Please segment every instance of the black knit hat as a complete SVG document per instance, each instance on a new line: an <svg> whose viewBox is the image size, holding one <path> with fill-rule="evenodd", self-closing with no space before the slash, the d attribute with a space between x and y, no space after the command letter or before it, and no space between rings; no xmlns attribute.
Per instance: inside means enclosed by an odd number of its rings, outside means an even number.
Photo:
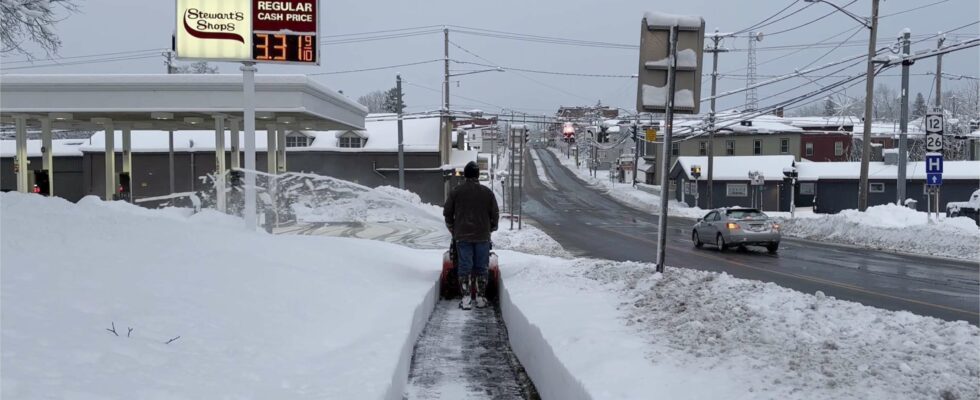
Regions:
<svg viewBox="0 0 980 400"><path fill-rule="evenodd" d="M464 170L464 177L469 178L479 178L479 167L476 162L470 161L465 165Z"/></svg>

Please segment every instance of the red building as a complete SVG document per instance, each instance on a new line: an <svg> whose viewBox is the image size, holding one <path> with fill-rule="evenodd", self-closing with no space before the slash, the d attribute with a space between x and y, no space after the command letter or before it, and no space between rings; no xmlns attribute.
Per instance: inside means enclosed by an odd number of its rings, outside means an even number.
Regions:
<svg viewBox="0 0 980 400"><path fill-rule="evenodd" d="M849 132L834 132L804 131L801 135L800 146L801 144L800 153L801 158L816 162L833 161L847 161L850 154L852 143L852 134Z"/></svg>

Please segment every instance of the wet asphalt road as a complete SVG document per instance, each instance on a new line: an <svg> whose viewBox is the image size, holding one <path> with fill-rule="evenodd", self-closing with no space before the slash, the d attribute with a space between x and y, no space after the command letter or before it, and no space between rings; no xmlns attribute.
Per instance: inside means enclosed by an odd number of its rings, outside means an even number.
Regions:
<svg viewBox="0 0 980 400"><path fill-rule="evenodd" d="M723 253L708 244L702 249L695 249L690 238L694 220L670 217L668 221L667 266L729 273L736 277L770 282L806 293L821 291L827 295L889 310L903 310L947 320L965 320L977 326L980 316L980 265L976 263L912 256L807 241L783 237L778 254L770 255L763 248L749 247L747 251L730 250ZM533 162L527 162L524 214L575 255L623 261L655 262L656 256L658 217L627 206L604 194L602 189L588 185L559 163L553 153L543 148L536 150L547 173L557 190L553 190L540 183Z"/></svg>

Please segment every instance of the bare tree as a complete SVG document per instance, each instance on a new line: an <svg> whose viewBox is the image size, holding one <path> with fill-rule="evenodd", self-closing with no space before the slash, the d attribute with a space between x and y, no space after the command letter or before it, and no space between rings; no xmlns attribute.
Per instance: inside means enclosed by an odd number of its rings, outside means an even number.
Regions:
<svg viewBox="0 0 980 400"><path fill-rule="evenodd" d="M179 66L174 68L174 73L181 74L218 74L218 66L212 66L206 61L198 61L188 65Z"/></svg>
<svg viewBox="0 0 980 400"><path fill-rule="evenodd" d="M873 118L876 120L894 121L899 119L899 111L900 107L899 103L900 99L892 88L883 84L879 84L875 89L873 95Z"/></svg>
<svg viewBox="0 0 980 400"><path fill-rule="evenodd" d="M65 18L59 14L59 7L69 14L79 9L73 0L0 0L0 14L2 18L0 25L1 54L20 53L32 59L31 53L24 47L27 42L32 42L38 45L48 54L56 53L61 45L61 41L54 31L55 24Z"/></svg>
<svg viewBox="0 0 980 400"><path fill-rule="evenodd" d="M359 97L357 102L367 107L370 113L378 113L385 112L385 102L387 98L386 91L376 90Z"/></svg>

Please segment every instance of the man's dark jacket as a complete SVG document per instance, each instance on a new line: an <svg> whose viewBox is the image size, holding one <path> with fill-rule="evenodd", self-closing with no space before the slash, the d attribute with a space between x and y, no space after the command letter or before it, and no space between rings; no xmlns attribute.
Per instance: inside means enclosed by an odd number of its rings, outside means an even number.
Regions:
<svg viewBox="0 0 980 400"><path fill-rule="evenodd" d="M490 240L490 233L498 229L499 211L495 196L489 188L479 183L477 179L470 178L452 190L444 205L444 218L447 226L457 241L482 242Z"/></svg>

